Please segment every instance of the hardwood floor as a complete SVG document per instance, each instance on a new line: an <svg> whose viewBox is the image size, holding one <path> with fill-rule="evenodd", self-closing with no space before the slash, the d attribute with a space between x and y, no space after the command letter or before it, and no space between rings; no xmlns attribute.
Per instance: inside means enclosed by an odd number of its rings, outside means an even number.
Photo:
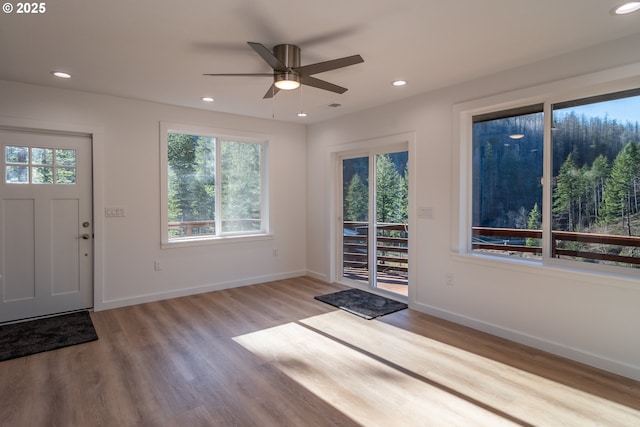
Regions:
<svg viewBox="0 0 640 427"><path fill-rule="evenodd" d="M0 363L0 426L8 426L396 426L496 426L500 425L549 426L640 426L640 383L589 367L410 310L401 311L369 322L312 299L316 295L343 289L308 278L298 278L111 310L91 314L99 336L98 341Z"/></svg>

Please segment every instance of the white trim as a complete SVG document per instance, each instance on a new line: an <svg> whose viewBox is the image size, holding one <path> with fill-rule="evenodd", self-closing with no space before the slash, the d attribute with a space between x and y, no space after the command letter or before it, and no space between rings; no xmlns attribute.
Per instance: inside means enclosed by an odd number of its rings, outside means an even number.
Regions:
<svg viewBox="0 0 640 427"><path fill-rule="evenodd" d="M424 313L428 314L487 333L563 357L627 377L636 380L640 381L640 365L633 365L614 360L604 356L549 340L508 328L467 316L421 303L415 303L413 308Z"/></svg>
<svg viewBox="0 0 640 427"><path fill-rule="evenodd" d="M184 288L145 294L131 297L121 298L104 301L102 309L110 309L163 300L187 296L228 289L252 285L293 278L300 277L307 275L307 271L302 270L283 273L259 276L224 282L212 283L194 287Z"/></svg>
<svg viewBox="0 0 640 427"><path fill-rule="evenodd" d="M89 136L91 140L93 171L93 229L94 237L93 241L94 249L93 282L93 307L96 312L103 309L105 275L104 267L105 261L105 250L104 213L104 166L103 161L105 140L103 127L95 125L75 124L29 119L0 116L0 127L42 132L51 132L83 134Z"/></svg>
<svg viewBox="0 0 640 427"><path fill-rule="evenodd" d="M322 281L326 283L330 283L329 277L325 274L324 274L310 270L306 270L306 275L315 279Z"/></svg>
<svg viewBox="0 0 640 427"><path fill-rule="evenodd" d="M245 243L259 241L275 240L275 235L266 233L264 234L248 234L244 235L238 234L207 237L200 237L177 239L172 240L166 243L164 241L161 246L163 249L167 249L184 247L205 246L222 244Z"/></svg>

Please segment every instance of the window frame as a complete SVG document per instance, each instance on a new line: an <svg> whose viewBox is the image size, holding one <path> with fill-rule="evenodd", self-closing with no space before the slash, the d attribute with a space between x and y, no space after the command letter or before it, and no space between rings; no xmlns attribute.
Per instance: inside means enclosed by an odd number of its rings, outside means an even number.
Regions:
<svg viewBox="0 0 640 427"><path fill-rule="evenodd" d="M640 268L595 264L566 259L551 258L552 214L552 140L551 131L553 105L567 104L577 100L605 98L610 95L640 88L640 64L633 65L586 76L578 77L458 104L454 105L454 138L460 143L454 146L454 170L459 171L454 176L454 183L459 189L459 197L454 202L453 211L457 211L458 223L452 227L452 250L455 255L476 263L494 262L507 263L515 268L519 266L576 272L614 275L621 278L637 279L640 275ZM543 166L542 255L539 259L522 259L503 254L491 254L474 252L472 248L473 194L473 118L508 110L517 110L536 104L542 104L544 117Z"/></svg>
<svg viewBox="0 0 640 427"><path fill-rule="evenodd" d="M268 143L269 139L267 135L195 125L169 122L160 122L160 156L161 242L161 248L185 247L269 239L273 237L270 231L268 169ZM228 141L260 145L260 184L261 188L260 213L260 229L255 231L229 232L223 232L221 226L221 197L216 197L215 207L216 215L216 234L212 235L169 238L169 218L168 171L168 133L176 133L211 137L216 139L216 153L220 152L218 141ZM221 156L216 155L216 194L220 195L221 178Z"/></svg>

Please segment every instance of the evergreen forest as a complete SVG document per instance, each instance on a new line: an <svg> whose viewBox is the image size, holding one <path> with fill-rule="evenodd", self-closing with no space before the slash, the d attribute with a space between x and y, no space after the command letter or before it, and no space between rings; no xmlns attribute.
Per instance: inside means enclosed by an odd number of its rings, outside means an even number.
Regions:
<svg viewBox="0 0 640 427"><path fill-rule="evenodd" d="M407 152L399 152L376 155L376 222L383 223L408 224L408 156ZM343 215L344 221L351 221L360 222L368 220L369 200L369 158L364 156L359 158L347 159L343 161Z"/></svg>
<svg viewBox="0 0 640 427"><path fill-rule="evenodd" d="M215 226L216 212L221 215L222 232L254 231L261 228L261 144L227 141L212 137L174 133L168 133L168 215L170 223L181 223L199 221L209 222L191 230L192 234L216 234ZM172 236L184 235L184 229L173 229ZM216 153L221 156L219 164L221 171L216 171ZM216 186L216 179L220 179L220 187Z"/></svg>
<svg viewBox="0 0 640 427"><path fill-rule="evenodd" d="M622 122L607 116L587 116L568 109L554 111L552 134L552 230L634 236L640 235L640 127L639 122ZM540 229L542 207L543 141L543 117L542 112L473 123L473 226Z"/></svg>

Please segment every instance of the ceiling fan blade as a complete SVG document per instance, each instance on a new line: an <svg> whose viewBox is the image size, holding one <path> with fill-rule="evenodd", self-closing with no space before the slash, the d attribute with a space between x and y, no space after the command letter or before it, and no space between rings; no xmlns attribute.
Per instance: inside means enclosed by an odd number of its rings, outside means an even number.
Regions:
<svg viewBox="0 0 640 427"><path fill-rule="evenodd" d="M329 91L341 94L347 91L348 89L316 78L309 76L301 76L301 83L304 85L310 86Z"/></svg>
<svg viewBox="0 0 640 427"><path fill-rule="evenodd" d="M277 58L276 58L272 52L268 50L265 46L259 43L253 42L247 42L251 47L276 71L288 71L287 67Z"/></svg>
<svg viewBox="0 0 640 427"><path fill-rule="evenodd" d="M274 97L274 96L281 90L274 85L276 84L272 84L271 86L264 96L263 99L269 99Z"/></svg>
<svg viewBox="0 0 640 427"><path fill-rule="evenodd" d="M272 73L207 73L202 75L207 76L231 76L250 77L262 76L267 77L272 77L275 75Z"/></svg>
<svg viewBox="0 0 640 427"><path fill-rule="evenodd" d="M347 57L308 65L297 67L292 69L297 72L302 76L308 76L319 73L328 71L353 65L364 62L364 59L359 55L355 55Z"/></svg>

